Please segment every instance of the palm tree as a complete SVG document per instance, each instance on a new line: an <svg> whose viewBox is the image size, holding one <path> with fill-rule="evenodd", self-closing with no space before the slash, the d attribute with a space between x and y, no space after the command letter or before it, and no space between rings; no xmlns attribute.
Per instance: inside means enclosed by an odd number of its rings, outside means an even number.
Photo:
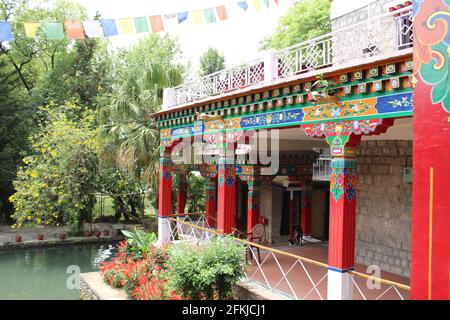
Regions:
<svg viewBox="0 0 450 320"><path fill-rule="evenodd" d="M181 82L182 76L180 66L157 63L149 63L144 70L138 70L126 72L126 79L118 87L113 89L109 105L101 109L102 132L105 142L103 149L103 159L106 163L115 164L120 168L139 179L144 179L149 182L152 189L156 189L159 167L159 132L151 115L159 110L162 104L163 88L176 86Z"/></svg>

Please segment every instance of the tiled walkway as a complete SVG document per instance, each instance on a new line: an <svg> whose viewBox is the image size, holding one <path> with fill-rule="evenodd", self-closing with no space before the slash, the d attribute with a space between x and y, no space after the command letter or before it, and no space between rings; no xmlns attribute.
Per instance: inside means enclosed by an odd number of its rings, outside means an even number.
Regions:
<svg viewBox="0 0 450 320"><path fill-rule="evenodd" d="M268 253L268 251L261 251L261 260L262 268L258 268L254 259L250 262L252 265L247 273L249 278L267 286L267 282L273 289L292 297L309 300L320 299L326 299L327 295L327 268L315 265L305 262L301 262L296 258L278 253ZM355 282L353 294L353 299L359 300L364 299L363 294L367 300L377 299L388 300L399 300L400 296L392 286L384 284L378 289L369 289L368 284L368 280L353 275ZM307 244L302 247L298 246L273 246L274 249L285 252L327 264L327 249L326 245L319 243ZM381 272L381 278L406 285L409 285L409 279L404 277L385 272ZM355 271L362 273L366 273L367 267L362 265L355 265ZM397 289L404 299L408 299L409 295L409 291L402 289ZM369 283L374 283L370 279Z"/></svg>

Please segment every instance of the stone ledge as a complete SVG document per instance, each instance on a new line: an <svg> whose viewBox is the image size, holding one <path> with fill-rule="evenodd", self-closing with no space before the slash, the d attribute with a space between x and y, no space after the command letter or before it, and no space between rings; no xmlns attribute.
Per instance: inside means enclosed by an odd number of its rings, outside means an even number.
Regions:
<svg viewBox="0 0 450 320"><path fill-rule="evenodd" d="M128 300L126 292L122 289L114 288L105 283L102 278L99 272L91 272L89 273L84 273L80 275L80 299L85 300Z"/></svg>
<svg viewBox="0 0 450 320"><path fill-rule="evenodd" d="M91 272L89 273L84 273L80 275L80 299L85 300L128 300L127 295L123 289L114 288L104 282L99 272ZM234 292L234 300L286 300L286 297L272 292L265 288L253 282L247 281L235 285Z"/></svg>
<svg viewBox="0 0 450 320"><path fill-rule="evenodd" d="M110 236L106 237L99 237L101 238L93 237L77 237L69 238L62 240L57 239L41 240L32 240L20 242L0 242L0 250L17 249L37 248L44 247L59 246L63 245L84 244L104 243L108 243L120 241L125 238L122 236Z"/></svg>

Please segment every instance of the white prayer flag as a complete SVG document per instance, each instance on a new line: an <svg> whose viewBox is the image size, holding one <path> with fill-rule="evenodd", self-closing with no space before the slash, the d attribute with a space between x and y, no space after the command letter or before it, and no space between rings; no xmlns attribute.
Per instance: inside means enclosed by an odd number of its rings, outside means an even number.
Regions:
<svg viewBox="0 0 450 320"><path fill-rule="evenodd" d="M103 31L103 29L100 22L95 20L93 21L83 21L83 26L87 37L91 38L102 37L104 36Z"/></svg>

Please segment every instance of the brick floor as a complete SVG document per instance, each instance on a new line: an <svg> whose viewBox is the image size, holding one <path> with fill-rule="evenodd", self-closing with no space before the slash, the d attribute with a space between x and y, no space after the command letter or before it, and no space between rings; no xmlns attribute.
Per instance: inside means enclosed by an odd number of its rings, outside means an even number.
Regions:
<svg viewBox="0 0 450 320"><path fill-rule="evenodd" d="M326 299L327 295L327 268L315 265L305 262L300 263L298 259L281 254L276 253L272 254L267 251L261 251L261 258L262 268L258 268L254 259L249 261L251 264L247 273L250 278L259 282L267 286L267 282L274 289L292 297L296 295L300 299L314 300L319 299ZM370 289L368 288L366 279L354 276L357 286L354 286L353 298L357 300L363 299L362 293L366 299L371 300L379 298L383 300L397 300L401 299L392 286L381 284L380 289ZM318 243L314 244L307 244L302 247L298 246L272 246L275 249L327 264L327 254L328 250L326 244ZM409 285L409 279L401 276L385 272L381 272L381 278L406 285ZM355 271L366 274L367 267L362 265L355 265ZM409 292L403 289L398 289L404 299L409 299ZM382 297L378 297L389 288L390 288ZM318 284L315 289L313 283ZM283 271L286 276L283 278ZM361 290L362 294L358 291Z"/></svg>

